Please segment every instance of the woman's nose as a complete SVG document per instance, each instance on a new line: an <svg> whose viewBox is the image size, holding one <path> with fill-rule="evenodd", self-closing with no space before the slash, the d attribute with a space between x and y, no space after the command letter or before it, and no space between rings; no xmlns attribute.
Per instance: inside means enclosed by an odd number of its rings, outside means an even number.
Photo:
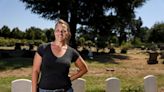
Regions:
<svg viewBox="0 0 164 92"><path fill-rule="evenodd" d="M62 34L65 32L61 31L59 32Z"/></svg>

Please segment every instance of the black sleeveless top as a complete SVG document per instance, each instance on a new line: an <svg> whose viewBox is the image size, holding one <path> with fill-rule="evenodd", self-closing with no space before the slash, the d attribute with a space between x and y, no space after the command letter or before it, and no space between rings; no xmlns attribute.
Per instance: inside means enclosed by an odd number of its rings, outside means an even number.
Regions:
<svg viewBox="0 0 164 92"><path fill-rule="evenodd" d="M37 51L38 53L42 58L42 62L40 70L41 70L41 75L39 83L39 88L46 89L58 89L62 88L66 89L71 87L71 81L68 75L69 73L69 69L72 62L75 62L80 55L77 51L69 46L68 47L64 55L60 57L56 57L52 52L51 47L51 43L46 43L48 44L43 44L39 46Z"/></svg>

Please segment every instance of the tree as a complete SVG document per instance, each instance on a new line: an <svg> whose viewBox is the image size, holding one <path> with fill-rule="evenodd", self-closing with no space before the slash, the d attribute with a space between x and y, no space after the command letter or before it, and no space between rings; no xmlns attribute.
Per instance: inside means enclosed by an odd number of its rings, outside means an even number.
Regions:
<svg viewBox="0 0 164 92"><path fill-rule="evenodd" d="M124 32L125 27L134 16L134 8L136 8L142 5L145 0L100 0L19 0L21 1L25 3L26 3L26 8L28 9L30 8L32 12L40 15L45 18L53 20L60 18L61 18L69 22L71 29L72 36L71 41L71 45L72 43L73 47L76 47L75 33L76 33L77 24L83 25L87 25L102 33L102 30L109 28L108 30L104 30L106 31L104 32L111 31L110 29L115 25L115 27L119 27L120 31L120 38L124 38L124 36L122 36ZM106 12L111 12L108 14L106 14ZM107 34L106 34L107 36L110 32ZM112 12L110 11L113 10ZM111 21L112 19L112 23Z"/></svg>
<svg viewBox="0 0 164 92"><path fill-rule="evenodd" d="M4 25L1 29L0 32L1 30L0 34L2 37L9 38L10 36L10 28L8 26Z"/></svg>
<svg viewBox="0 0 164 92"><path fill-rule="evenodd" d="M32 28L26 29L25 34L26 39L30 40L34 40L35 36L35 35L34 31L35 27L30 27Z"/></svg>
<svg viewBox="0 0 164 92"><path fill-rule="evenodd" d="M164 35L163 37L164 33L164 23L155 23L157 24L153 24L155 25L150 29L151 31L149 39L149 42L153 42L157 43L160 42L164 42Z"/></svg>
<svg viewBox="0 0 164 92"><path fill-rule="evenodd" d="M50 28L52 29L46 29L44 30L47 38L47 41L50 42L54 40L54 34L53 36L54 32L53 34L54 30L55 29Z"/></svg>
<svg viewBox="0 0 164 92"><path fill-rule="evenodd" d="M141 30L140 36L141 40L141 42L147 42L148 40L149 35L149 31L150 31L148 27L141 27L140 31Z"/></svg>
<svg viewBox="0 0 164 92"><path fill-rule="evenodd" d="M24 36L24 32L20 31L18 27L14 28L13 28L10 34L11 36L10 35L11 38L22 39Z"/></svg>
<svg viewBox="0 0 164 92"><path fill-rule="evenodd" d="M119 35L119 45L121 45L123 41L126 41L127 39L127 35L126 37L127 33L126 30L130 28L128 27L131 26L131 23L135 17L135 9L142 6L146 1L147 0L113 0L113 7L115 7L116 15L117 19L116 24L117 29L119 32L118 31ZM123 2L125 3L122 3Z"/></svg>
<svg viewBox="0 0 164 92"><path fill-rule="evenodd" d="M132 34L134 37L134 39L138 37L139 39L141 35L140 34L141 32L142 20L140 16L139 19L136 19L132 20L131 24L130 28L131 27Z"/></svg>
<svg viewBox="0 0 164 92"><path fill-rule="evenodd" d="M26 31L25 35L26 39L33 40L41 40L45 41L46 40L46 36L44 32L44 30L43 32L40 28L32 27L28 28L30 29L26 29Z"/></svg>

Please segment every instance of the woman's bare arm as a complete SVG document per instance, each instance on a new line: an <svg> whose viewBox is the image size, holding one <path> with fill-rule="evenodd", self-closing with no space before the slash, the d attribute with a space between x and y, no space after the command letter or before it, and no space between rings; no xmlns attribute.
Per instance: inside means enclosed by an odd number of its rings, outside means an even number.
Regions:
<svg viewBox="0 0 164 92"><path fill-rule="evenodd" d="M75 65L79 70L75 73L70 76L71 81L72 81L83 76L84 74L88 72L88 67L86 63L85 62L82 57L80 57L76 60Z"/></svg>
<svg viewBox="0 0 164 92"><path fill-rule="evenodd" d="M36 51L33 61L32 75L32 92L37 92L37 85L39 77L40 71L40 69L42 58Z"/></svg>

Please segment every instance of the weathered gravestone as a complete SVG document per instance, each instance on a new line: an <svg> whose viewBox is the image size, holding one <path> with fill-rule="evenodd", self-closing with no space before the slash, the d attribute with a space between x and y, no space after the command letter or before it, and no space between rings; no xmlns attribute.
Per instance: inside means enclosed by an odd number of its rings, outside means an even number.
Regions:
<svg viewBox="0 0 164 92"><path fill-rule="evenodd" d="M120 92L120 80L119 79L115 77L110 77L112 78L109 78L105 80L106 82L106 90L105 88L106 91L104 92Z"/></svg>
<svg viewBox="0 0 164 92"><path fill-rule="evenodd" d="M17 79L13 81L12 80L11 88L11 92L32 92L32 88L31 90L32 87L31 80L27 79ZM85 79L79 78L78 79L73 81L72 84L72 86L74 90L74 92L85 92Z"/></svg>
<svg viewBox="0 0 164 92"><path fill-rule="evenodd" d="M85 92L85 84L86 80L81 78L77 78L79 79L73 81L72 84L72 85L74 92Z"/></svg>
<svg viewBox="0 0 164 92"><path fill-rule="evenodd" d="M31 80L25 79L18 79L13 81L12 80L11 88L11 92L31 92L32 88L31 90Z"/></svg>
<svg viewBox="0 0 164 92"><path fill-rule="evenodd" d="M158 92L157 89L156 77L153 75L149 75L145 77L144 78L144 92Z"/></svg>
<svg viewBox="0 0 164 92"><path fill-rule="evenodd" d="M158 59L159 52L155 51L148 51L149 55L149 59L147 61L148 64L157 64L158 62L157 58Z"/></svg>

